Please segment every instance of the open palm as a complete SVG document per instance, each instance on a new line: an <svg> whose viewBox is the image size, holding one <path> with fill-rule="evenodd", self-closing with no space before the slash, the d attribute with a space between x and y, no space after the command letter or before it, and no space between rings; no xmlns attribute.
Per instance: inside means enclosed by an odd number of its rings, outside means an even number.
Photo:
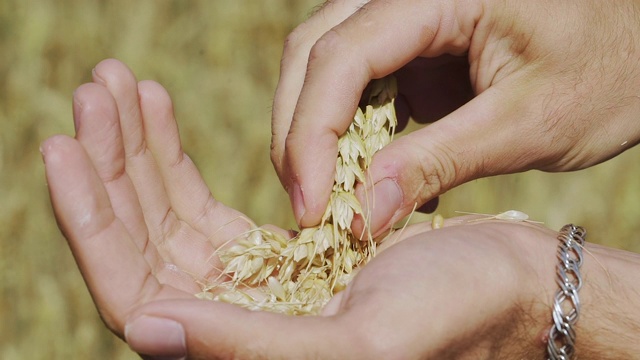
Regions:
<svg viewBox="0 0 640 360"><path fill-rule="evenodd" d="M100 312L110 326L122 329L124 313L150 298L191 298L199 291L198 282L218 276L221 265L213 253L219 245L235 237L250 227L240 213L219 203L214 199L190 158L183 152L169 94L158 84L151 81L137 82L130 70L123 64L114 60L106 60L97 65L94 71L94 82L80 86L74 95L74 112L76 139L60 136L49 139L43 146L52 199L58 220L68 238ZM113 267L103 259L119 259Z"/></svg>

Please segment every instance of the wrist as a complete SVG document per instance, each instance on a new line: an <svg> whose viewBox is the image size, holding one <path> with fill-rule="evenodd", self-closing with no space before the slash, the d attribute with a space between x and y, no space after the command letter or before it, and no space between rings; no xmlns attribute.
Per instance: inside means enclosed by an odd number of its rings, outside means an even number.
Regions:
<svg viewBox="0 0 640 360"><path fill-rule="evenodd" d="M640 273L640 254L633 253L588 243L585 253L585 261L583 265L583 278L584 284L581 297L583 308L583 314L577 328L577 335L579 339L586 339L577 343L577 355L582 359L617 359L637 357L640 352L640 344L638 340L640 336L640 283L637 278Z"/></svg>
<svg viewBox="0 0 640 360"><path fill-rule="evenodd" d="M586 243L583 253L583 263L581 270L583 286L579 293L581 307L580 316L575 326L576 334L575 357L581 359L597 359L602 360L611 359L632 358L640 353L640 344L637 340L640 336L640 285L637 274L640 274L640 255L594 244ZM531 285L521 301L528 310L531 317L528 327L535 343L540 347L546 347L550 328L553 324L552 315L555 294L558 288L556 281L557 251L558 241L553 234L548 234L539 244L529 244L538 248L530 252L534 255L531 262L535 267L537 287Z"/></svg>

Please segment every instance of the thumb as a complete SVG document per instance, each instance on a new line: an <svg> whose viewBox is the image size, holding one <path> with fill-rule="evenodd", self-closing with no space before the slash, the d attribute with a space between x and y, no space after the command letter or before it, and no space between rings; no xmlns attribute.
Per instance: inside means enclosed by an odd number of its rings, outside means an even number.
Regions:
<svg viewBox="0 0 640 360"><path fill-rule="evenodd" d="M188 358L270 358L308 358L311 353L324 359L337 351L349 349L350 336L339 329L345 325L337 326L337 317L297 317L259 311L251 311L229 304L203 300L164 300L147 303L130 315L125 328L125 339L131 348L144 357L173 359Z"/></svg>
<svg viewBox="0 0 640 360"><path fill-rule="evenodd" d="M397 139L376 154L369 169L368 182L356 187L356 196L367 210L363 216L354 219L352 229L357 236L361 236L366 222L372 237L378 236L404 217L430 200L459 185L474 179L499 174L511 173L528 169L537 155L541 157L544 137L535 135L542 133L531 125L532 121L523 118L523 114L530 114L532 120L536 117L534 109L524 109L518 98L527 98L516 92L506 92L494 87L487 90L444 118L424 128Z"/></svg>

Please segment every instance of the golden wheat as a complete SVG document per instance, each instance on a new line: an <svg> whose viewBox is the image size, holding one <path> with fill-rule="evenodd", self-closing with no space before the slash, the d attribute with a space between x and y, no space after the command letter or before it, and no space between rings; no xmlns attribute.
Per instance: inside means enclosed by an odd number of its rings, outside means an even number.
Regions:
<svg viewBox="0 0 640 360"><path fill-rule="evenodd" d="M358 269L375 257L376 243L371 237L366 226L367 242L356 238L349 227L355 215L360 214L366 220L368 216L354 194L356 182L366 183L365 174L374 154L391 142L397 121L394 106L397 85L393 76L373 81L369 90L369 101L364 110L358 108L353 120L348 129L338 140L338 152L332 195L319 226L302 229L297 236L289 240L280 234L256 227L235 240L232 246L217 253L225 267L222 273L230 280L205 286L199 297L236 304L249 308L292 314L317 314L335 293L345 288Z"/></svg>

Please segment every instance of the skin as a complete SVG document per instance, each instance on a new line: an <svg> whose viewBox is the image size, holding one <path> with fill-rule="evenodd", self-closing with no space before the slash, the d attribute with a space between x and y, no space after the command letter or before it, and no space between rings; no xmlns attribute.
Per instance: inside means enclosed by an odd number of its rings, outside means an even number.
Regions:
<svg viewBox="0 0 640 360"><path fill-rule="evenodd" d="M545 356L545 335L551 325L551 306L555 291L556 233L539 225L495 220L469 222L470 216L447 220L443 229L431 231L429 224L411 226L387 243L386 249L361 270L350 285L327 305L321 317L294 317L246 310L228 304L196 299L193 294L201 291L195 280L216 278L220 264L208 258L217 247L246 230L246 222L232 222L242 214L215 201L192 162L182 151L170 98L159 84L149 81L137 82L130 70L117 60L106 60L95 66L93 83L82 85L74 94L75 139L61 134L45 141L41 147L54 212L60 228L66 238L105 325L144 358L239 359L269 358L321 359L539 359ZM578 326L578 356L582 359L614 359L631 358L640 352L636 339L640 336L640 287L636 274L640 273L640 255L588 244L589 252L581 269L586 282L580 294L583 305Z"/></svg>
<svg viewBox="0 0 640 360"><path fill-rule="evenodd" d="M329 2L291 33L285 42L280 77L273 108L271 157L282 183L289 193L297 221L302 227L319 223L331 192L338 138L350 124L363 91L370 80L394 73L399 83L398 113L404 122L408 116L419 122L432 124L395 141L376 155L369 170L367 192L362 184L358 190L361 202L368 193L376 196L370 228L375 235L387 229L413 209L460 184L481 177L536 169L555 172L582 169L609 159L640 142L640 43L640 0L618 0L614 6L598 0L542 1L490 0L410 0L388 1L337 0ZM353 230L359 235L363 226L362 219L354 221Z"/></svg>

